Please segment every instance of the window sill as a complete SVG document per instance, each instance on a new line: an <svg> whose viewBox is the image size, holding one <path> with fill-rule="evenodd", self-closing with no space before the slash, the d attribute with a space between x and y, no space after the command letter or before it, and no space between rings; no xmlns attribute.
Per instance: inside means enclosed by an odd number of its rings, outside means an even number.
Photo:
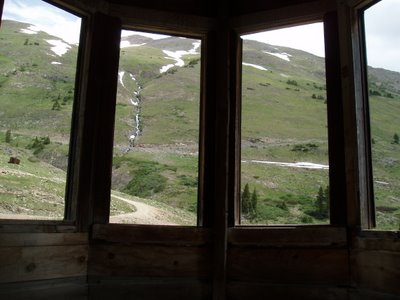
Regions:
<svg viewBox="0 0 400 300"><path fill-rule="evenodd" d="M72 233L77 232L77 230L74 222L70 221L56 220L22 220L2 219L0 222L0 233Z"/></svg>
<svg viewBox="0 0 400 300"><path fill-rule="evenodd" d="M211 239L210 230L205 228L178 226L156 225L145 225L123 224L94 224L92 230L92 240L124 244L151 244L172 245L195 246L201 246L209 243Z"/></svg>
<svg viewBox="0 0 400 300"><path fill-rule="evenodd" d="M254 227L238 227L230 228L228 232L228 241L231 245L238 246L256 246L276 248L287 247L302 247L306 248L315 247L342 248L347 246L347 233L345 227L336 227L328 225L312 226L284 226Z"/></svg>

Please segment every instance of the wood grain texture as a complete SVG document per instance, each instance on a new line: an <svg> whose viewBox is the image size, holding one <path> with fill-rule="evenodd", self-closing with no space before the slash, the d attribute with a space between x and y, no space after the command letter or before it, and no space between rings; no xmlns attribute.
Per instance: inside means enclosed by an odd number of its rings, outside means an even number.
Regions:
<svg viewBox="0 0 400 300"><path fill-rule="evenodd" d="M9 247L48 246L78 245L88 245L88 235L84 233L0 233L0 243L1 247Z"/></svg>
<svg viewBox="0 0 400 300"><path fill-rule="evenodd" d="M211 270L210 262L211 262L210 250L203 247L182 247L184 246L171 247L152 245L137 245L133 246L119 245L95 245L90 248L88 270L89 276L114 276L137 277L177 277L200 278L206 278L210 276Z"/></svg>
<svg viewBox="0 0 400 300"><path fill-rule="evenodd" d="M269 299L290 300L347 300L347 288L343 287L336 287L316 285L299 285L277 284L272 284L244 282L228 282L228 300L240 300L244 299L259 300Z"/></svg>
<svg viewBox="0 0 400 300"><path fill-rule="evenodd" d="M165 226L153 226L131 225L107 224L108 225L96 224L93 226L92 239L98 242L106 242L124 244L148 244L175 245L200 246L210 243L210 229L191 227Z"/></svg>
<svg viewBox="0 0 400 300"><path fill-rule="evenodd" d="M71 233L76 232L76 226L68 224L64 224L63 222L46 222L38 221L34 222L30 221L23 221L19 222L14 220L0 220L0 233Z"/></svg>
<svg viewBox="0 0 400 300"><path fill-rule="evenodd" d="M53 299L62 300L85 300L88 296L88 287L85 276L83 277L77 277L58 279L23 282L4 284L0 284L0 299L15 300L55 300Z"/></svg>
<svg viewBox="0 0 400 300"><path fill-rule="evenodd" d="M319 284L328 286L349 285L348 253L346 249L317 249L313 248L305 249L268 249L259 247L237 248L231 248L228 254L228 278L237 281L250 281L267 282L283 284Z"/></svg>
<svg viewBox="0 0 400 300"><path fill-rule="evenodd" d="M209 282L200 281L187 279L188 278L170 278L156 279L152 278L131 280L131 279L118 278L117 280L106 278L98 279L89 282L90 295L89 299L97 300L120 299L129 299L152 300L156 299L171 300L181 299L200 300L211 299L211 286Z"/></svg>
<svg viewBox="0 0 400 300"><path fill-rule="evenodd" d="M233 245L240 246L260 246L276 248L287 247L293 247L297 248L302 247L345 247L347 243L347 237L345 228L340 227L322 226L314 227L310 226L288 227L266 227L260 228L248 227L244 227L229 228L229 233L228 242Z"/></svg>
<svg viewBox="0 0 400 300"><path fill-rule="evenodd" d="M86 275L87 271L87 246L44 246L42 247L4 247L0 248L0 283L24 281L49 279L58 278L80 276Z"/></svg>
<svg viewBox="0 0 400 300"><path fill-rule="evenodd" d="M357 250L352 253L352 259L355 275L356 285L362 289L367 289L380 291L398 295L400 295L400 284L399 286L400 278L400 252L377 250Z"/></svg>

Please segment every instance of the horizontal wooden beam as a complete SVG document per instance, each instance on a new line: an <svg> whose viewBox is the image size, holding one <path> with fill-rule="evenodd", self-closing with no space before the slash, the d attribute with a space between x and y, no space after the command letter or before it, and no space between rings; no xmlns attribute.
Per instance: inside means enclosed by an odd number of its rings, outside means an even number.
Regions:
<svg viewBox="0 0 400 300"><path fill-rule="evenodd" d="M228 240L229 243L236 246L258 246L278 248L283 247L346 247L347 243L347 238L346 229L343 227L321 226L276 227L259 227L261 228L247 227L243 226L229 229Z"/></svg>
<svg viewBox="0 0 400 300"><path fill-rule="evenodd" d="M315 22L322 21L324 14L330 11L336 10L336 1L328 0L317 1L309 2L266 11L235 17L231 19L231 26L240 34L248 34L262 31L282 28L284 27L300 25Z"/></svg>
<svg viewBox="0 0 400 300"><path fill-rule="evenodd" d="M58 246L26 247L4 247L0 248L0 283L15 282L61 278L83 276L87 275L87 259L88 247L85 245L79 245L77 246Z"/></svg>
<svg viewBox="0 0 400 300"><path fill-rule="evenodd" d="M205 247L197 247L177 246L173 247L147 244L148 245L92 245L90 249L89 256L88 274L90 278L94 276L123 277L134 277L138 278L149 277L165 277L208 278L211 273L211 251Z"/></svg>
<svg viewBox="0 0 400 300"><path fill-rule="evenodd" d="M200 246L210 243L210 230L205 228L191 227L167 226L128 225L118 224L108 224L106 225L98 224L93 225L92 238L93 240L99 242L106 242L122 244L151 244L174 245Z"/></svg>
<svg viewBox="0 0 400 300"><path fill-rule="evenodd" d="M209 31L216 28L216 20L210 18L171 12L160 11L124 5L110 4L108 13L113 16L120 18L124 28L128 28L134 30L152 31L156 33L160 33L176 35L183 35L191 37L196 37L200 38Z"/></svg>
<svg viewBox="0 0 400 300"><path fill-rule="evenodd" d="M25 246L23 247L36 246L53 246L76 245L88 245L88 234L82 233L0 233L0 243L1 247L18 247Z"/></svg>

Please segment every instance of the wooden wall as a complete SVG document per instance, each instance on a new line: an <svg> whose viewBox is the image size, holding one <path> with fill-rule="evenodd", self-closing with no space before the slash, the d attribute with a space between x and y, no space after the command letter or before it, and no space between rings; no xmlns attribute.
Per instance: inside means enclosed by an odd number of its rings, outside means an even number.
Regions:
<svg viewBox="0 0 400 300"><path fill-rule="evenodd" d="M212 261L209 230L193 228L165 227L161 226L149 227L126 225L96 225L93 230L93 242L89 252L88 276L90 291L90 299L123 299L127 297L141 299L175 299L179 298L196 299L210 299L211 286L210 281L212 269Z"/></svg>
<svg viewBox="0 0 400 300"><path fill-rule="evenodd" d="M343 126L335 132L344 131L341 171L347 175L341 179L347 185L340 188L340 208L335 211L335 226L237 227L234 196L237 190L239 109L240 51L237 33L248 30L258 30L265 26L280 26L324 17L326 12L336 8L336 1L306 1L304 6L295 6L281 10L237 17L227 22L224 8L227 1L215 6L217 19L187 16L178 16L170 11L166 13L125 7L124 0L113 6L106 1L94 1L56 0L78 8L91 17L85 21L88 27L86 50L82 55L84 62L81 72L83 85L80 96L82 108L77 125L79 127L74 175L72 179L76 185L72 195L75 200L70 211L71 223L16 223L0 221L0 299L173 299L256 300L260 299L357 300L400 299L400 240L398 234L367 233L360 231L361 221L358 191L356 138L355 109L352 105L354 90L350 35L344 27L349 24L349 11L345 6L340 6L338 17L330 13L330 27L340 38L340 51L332 51L342 66L335 68L334 76L342 76L342 81L334 84L342 85ZM203 69L204 124L202 140L203 153L202 212L198 227L150 226L108 224L110 164L112 144L113 109L117 75L119 32L121 25L130 25L134 28L162 29L166 32L191 34L205 38ZM99 126L103 126L102 135L98 134ZM241 6L235 4L234 9L242 10ZM288 5L300 1L285 1Z"/></svg>
<svg viewBox="0 0 400 300"><path fill-rule="evenodd" d="M54 225L0 225L0 299L85 299L87 294L86 277L87 272L88 242L87 234L70 232L74 227Z"/></svg>

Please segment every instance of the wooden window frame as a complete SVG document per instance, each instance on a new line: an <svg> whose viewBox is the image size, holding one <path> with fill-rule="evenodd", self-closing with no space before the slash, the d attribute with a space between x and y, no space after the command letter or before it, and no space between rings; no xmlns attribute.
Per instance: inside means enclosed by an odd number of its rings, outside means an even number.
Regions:
<svg viewBox="0 0 400 300"><path fill-rule="evenodd" d="M43 0L41 1L76 16L81 19L81 24L79 42L79 46L77 58L74 89L75 89L73 105L71 115L71 119L68 162L64 198L64 218L61 220L43 220L13 219L0 219L1 232L14 232L13 226L19 226L18 231L27 232L67 232L76 231L76 209L78 200L74 192L74 186L76 182L77 172L78 167L76 161L77 152L76 149L79 142L79 116L82 109L81 99L82 97L82 77L84 72L83 61L86 45L86 36L89 17L87 13L82 9L76 8L56 0ZM0 16L2 18L4 1L1 2Z"/></svg>
<svg viewBox="0 0 400 300"><path fill-rule="evenodd" d="M325 59L327 90L328 106L327 111L328 123L329 173L330 197L330 223L326 225L299 224L289 225L278 225L270 226L266 225L246 226L247 227L262 227L273 228L277 227L332 226L346 226L347 222L346 189L346 174L344 149L345 145L343 115L343 100L341 90L342 85L341 78L338 16L335 7L327 4L319 6L314 3L290 7L286 10L279 9L265 13L256 14L251 16L239 17L233 21L237 36L266 30L270 30L322 21L324 25L325 47ZM241 92L238 88L236 92L236 103L234 120L235 134L235 167L234 190L234 202L230 204L230 211L234 218L230 218L229 227L240 226L240 187L240 144ZM236 54L237 59L236 68L237 83L241 82L241 55ZM241 45L239 45L237 50L241 52Z"/></svg>

